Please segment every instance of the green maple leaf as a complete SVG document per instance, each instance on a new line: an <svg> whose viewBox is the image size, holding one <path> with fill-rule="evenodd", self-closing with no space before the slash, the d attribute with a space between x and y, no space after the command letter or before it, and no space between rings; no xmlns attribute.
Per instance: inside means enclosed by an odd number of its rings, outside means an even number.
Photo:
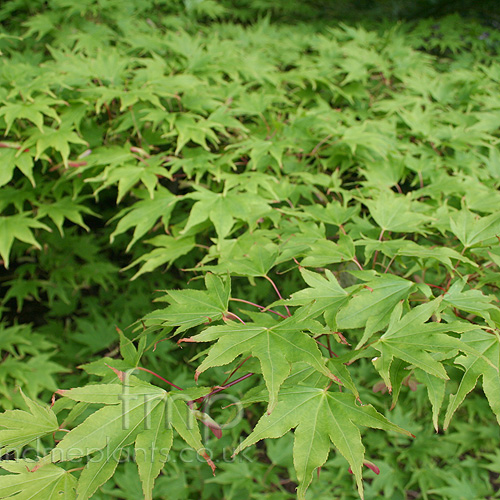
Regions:
<svg viewBox="0 0 500 500"><path fill-rule="evenodd" d="M17 460L15 461L0 461L0 467L13 474L0 476L0 499L10 498L18 500L75 500L76 496L75 489L77 481L75 477L69 472L55 465L51 464L41 469L32 472L32 470L36 463L30 460Z"/></svg>
<svg viewBox="0 0 500 500"><path fill-rule="evenodd" d="M62 237L64 220L66 219L89 231L88 226L83 222L82 213L97 216L99 216L87 207L78 203L70 198L64 198L48 204L39 205L37 216L41 218L47 216L53 221Z"/></svg>
<svg viewBox="0 0 500 500"><path fill-rule="evenodd" d="M13 176L15 168L18 168L30 181L33 186L35 186L35 181L33 175L33 170L34 166L33 157L28 151L19 152L16 147L18 145L12 144L11 147L4 147L0 148L0 187L5 185L10 182Z"/></svg>
<svg viewBox="0 0 500 500"><path fill-rule="evenodd" d="M31 229L40 228L50 231L50 228L41 222L37 220L30 218L23 214L16 214L16 215L5 217L0 217L0 255L4 261L4 265L7 269L9 266L9 258L10 250L15 239L19 240L32 245L41 250L41 247L34 237Z"/></svg>
<svg viewBox="0 0 500 500"><path fill-rule="evenodd" d="M168 172L162 165L162 160L157 158L146 161L145 160L136 164L126 164L122 166L109 165L101 175L96 177L86 179L85 182L98 182L102 184L94 191L95 195L114 184L118 184L117 203L118 205L123 198L137 183L141 182L146 188L152 200L154 199L156 189L159 183L159 178L168 177Z"/></svg>
<svg viewBox="0 0 500 500"><path fill-rule="evenodd" d="M411 282L397 276L385 274L367 281L364 288L353 295L348 304L339 310L336 319L337 325L339 329L365 328L365 331L356 348L359 349L370 337L374 333L385 327L389 321L391 313L398 302L403 299L406 299L414 285Z"/></svg>
<svg viewBox="0 0 500 500"><path fill-rule="evenodd" d="M205 388L196 388L183 391L167 391L139 380L122 372L123 384L102 384L58 391L62 395L75 401L105 405L68 433L48 455L38 461L34 470L43 469L46 464L70 460L93 455L80 477L77 486L77 500L85 500L91 497L96 490L100 486L113 475L123 448L135 442L138 466L146 500L151 500L154 481L166 461L172 442L174 428L184 441L206 459L212 469L216 468L204 451L200 433L195 416L186 403L207 394L211 389Z"/></svg>
<svg viewBox="0 0 500 500"><path fill-rule="evenodd" d="M180 333L188 329L203 323L212 322L222 319L227 312L230 293L230 280L228 279L224 282L221 278L208 272L205 276L206 291L196 290L169 290L166 297L161 299L171 303L167 308L150 313L145 318L147 324L160 324L164 326L177 326L177 333Z"/></svg>
<svg viewBox="0 0 500 500"><path fill-rule="evenodd" d="M8 410L0 415L0 452L2 455L16 448L24 446L38 438L52 433L58 429L59 425L56 417L52 410L44 407L29 398L22 393L22 395L28 407L28 411L20 410Z"/></svg>
<svg viewBox="0 0 500 500"><path fill-rule="evenodd" d="M255 221L264 216L270 211L270 207L263 198L246 193L239 193L234 190L227 192L217 193L195 186L197 192L187 195L186 198L190 198L198 200L193 206L182 234L188 234L191 229L204 222L208 219L212 222L218 235L221 239L225 238L230 232L237 218L250 224Z"/></svg>
<svg viewBox="0 0 500 500"><path fill-rule="evenodd" d="M54 109L49 105L62 104L64 101L57 101L47 96L42 96L38 95L35 100L22 102L6 102L0 109L0 116L4 117L7 126L4 134L7 135L14 121L14 120L22 118L27 119L37 126L39 130L43 133L44 115L52 118L58 123L62 122Z"/></svg>
<svg viewBox="0 0 500 500"><path fill-rule="evenodd" d="M391 190L380 195L376 200L362 202L368 207L373 218L383 231L404 232L424 232L422 227L426 222L431 221L431 218L416 211L414 206L415 202L412 202L409 196L395 196Z"/></svg>
<svg viewBox="0 0 500 500"><path fill-rule="evenodd" d="M305 305L312 304L309 310L309 314L313 318L323 313L326 323L330 328L335 329L335 317L340 307L346 304L348 299L349 295L339 284L337 280L330 270L325 270L325 277L300 267L300 272L304 280L311 288L306 288L292 294L290 299L276 302L276 304L297 305Z"/></svg>
<svg viewBox="0 0 500 500"><path fill-rule="evenodd" d="M359 212L359 207L355 206L343 206L337 201L328 203L324 206L316 204L303 207L303 211L311 216L315 220L338 226L346 223L351 217Z"/></svg>
<svg viewBox="0 0 500 500"><path fill-rule="evenodd" d="M370 405L363 406L358 404L354 395L343 393L335 393L321 388L301 386L283 388L280 392L280 399L272 414L264 414L251 433L235 450L235 454L263 439L280 437L294 428L294 445L293 450L294 464L299 484L297 491L299 500L303 500L307 489L312 480L314 470L326 463L330 450L330 441L349 463L356 478L359 494L363 499L362 468L364 457L364 451L358 426L363 426L399 432L409 435L411 434L390 422Z"/></svg>
<svg viewBox="0 0 500 500"><path fill-rule="evenodd" d="M445 417L444 426L445 430L448 426L453 415L465 398L468 393L472 391L475 387L479 378L482 377L482 386L491 408L495 414L500 425L500 378L498 369L500 357L500 339L497 332L488 332L477 329L472 331L466 332L461 336L461 341L472 347L483 356L472 353L456 358L455 363L464 367L464 374L460 381L459 385L455 394L450 395L449 402ZM492 366L487 361L488 359L494 365Z"/></svg>
<svg viewBox="0 0 500 500"><path fill-rule="evenodd" d="M491 303L495 298L484 295L480 290L472 290L462 291L467 282L467 278L464 278L452 284L447 293L443 297L443 302L452 306L460 310L468 312L484 318L487 323L493 328L495 324L491 317L491 313L498 313L498 307Z"/></svg>
<svg viewBox="0 0 500 500"><path fill-rule="evenodd" d="M198 335L183 339L184 342L208 342L217 340L216 344L210 348L208 355L197 369L195 377L198 378L199 374L212 367L225 365L231 363L237 356L248 353L259 359L266 385L269 392L269 403L267 412L271 412L278 402L278 391L290 373L293 363L302 362L306 363L327 377L333 380L340 381L325 365L325 360L315 342L309 335L303 332L311 327L311 320L307 319L309 312L305 309L286 319L271 325L262 326L254 323L242 324L237 323L210 327Z"/></svg>
<svg viewBox="0 0 500 500"><path fill-rule="evenodd" d="M220 246L219 264L203 266L203 269L209 271L220 274L227 273L234 275L253 277L264 277L276 263L279 255L279 247L269 239L265 237L258 237L257 233L247 235L234 240L226 241L226 245L222 244Z"/></svg>
<svg viewBox="0 0 500 500"><path fill-rule="evenodd" d="M434 358L430 353L437 352L441 354L447 353L449 358L459 350L470 351L469 347L458 339L445 334L448 332L463 332L475 328L475 326L464 322L442 323L433 322L425 323L440 307L442 299L439 298L414 308L402 317L403 305L402 301L397 305L392 313L387 331L371 346L382 354L375 362L375 366L380 373L387 387L391 390L392 384L389 372L394 358L401 359L436 377L447 380L448 376L441 362Z"/></svg>
<svg viewBox="0 0 500 500"><path fill-rule="evenodd" d="M359 243L366 245L365 253L366 259L370 258L374 251L379 251L390 257L401 256L416 257L420 259L435 259L447 266L450 270L454 267L452 259L467 263L472 266L477 267L476 263L451 248L445 247L427 247L408 240L398 239L383 241L366 239Z"/></svg>
<svg viewBox="0 0 500 500"><path fill-rule="evenodd" d="M175 152L176 156L188 142L191 141L201 146L208 151L207 139L214 144L218 144L219 140L212 128L213 125L207 119L199 119L197 120L193 117L197 115L182 114L176 117L175 122L175 127L178 135L177 138L177 146Z"/></svg>
<svg viewBox="0 0 500 500"><path fill-rule="evenodd" d="M415 373L417 380L426 386L429 400L432 406L432 418L434 427L437 433L439 431L438 420L441 407L445 397L446 381L417 368L415 369Z"/></svg>
<svg viewBox="0 0 500 500"><path fill-rule="evenodd" d="M160 217L165 229L168 225L170 215L178 200L178 198L160 185L155 192L153 200L143 200L136 202L133 206L119 212L114 218L120 219L114 231L110 236L110 243L112 243L117 235L121 234L133 227L135 227L133 237L126 249L127 251L145 234L154 226Z"/></svg>
<svg viewBox="0 0 500 500"><path fill-rule="evenodd" d="M494 213L486 217L480 217L470 211L466 208L461 209L463 210L458 211L450 217L450 226L453 233L466 248L472 247L480 244L500 234L500 213Z"/></svg>
<svg viewBox="0 0 500 500"><path fill-rule="evenodd" d="M88 146L88 143L78 136L74 131L67 127L62 127L57 129L53 129L43 126L41 130L35 130L31 133L29 138L24 145L25 148L29 148L36 143L36 153L35 160L38 160L46 150L52 148L60 153L65 167L68 168L68 160L70 152L70 144L79 144Z"/></svg>
<svg viewBox="0 0 500 500"><path fill-rule="evenodd" d="M305 258L301 261L301 265L305 266L322 267L333 263L337 263L354 260L355 254L354 243L348 235L340 234L338 243L325 239L319 240L311 245L309 250L306 254Z"/></svg>
<svg viewBox="0 0 500 500"><path fill-rule="evenodd" d="M165 264L171 264L179 257L188 253L194 248L196 243L194 237L185 237L175 238L171 236L163 235L159 235L145 242L156 247L152 251L142 255L123 269L125 270L144 262L141 267L131 279L131 282L144 273L153 271L156 268ZM133 244L130 242L129 247Z"/></svg>

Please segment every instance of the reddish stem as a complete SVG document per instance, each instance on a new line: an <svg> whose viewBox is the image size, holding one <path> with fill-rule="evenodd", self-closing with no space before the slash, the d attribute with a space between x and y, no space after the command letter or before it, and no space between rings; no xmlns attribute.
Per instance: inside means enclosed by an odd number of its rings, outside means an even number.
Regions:
<svg viewBox="0 0 500 500"><path fill-rule="evenodd" d="M269 281L273 287L275 291L280 299L281 300L283 300L283 298L280 293L279 290L274 282L271 278L266 275L263 275L263 277ZM285 304L284 306L290 318L291 314L287 306Z"/></svg>
<svg viewBox="0 0 500 500"><path fill-rule="evenodd" d="M268 311L277 315L283 318L287 317L278 312L260 305L243 299L235 298L231 298L228 300L235 301L236 301L248 304L256 307L264 311Z"/></svg>
<svg viewBox="0 0 500 500"><path fill-rule="evenodd" d="M70 469L65 472L69 473L79 471L85 469L85 467L80 467L76 468Z"/></svg>
<svg viewBox="0 0 500 500"><path fill-rule="evenodd" d="M228 312L226 316L226 319L229 315L232 316L242 323L244 325L246 324L239 316L234 313L230 312Z"/></svg>
<svg viewBox="0 0 500 500"><path fill-rule="evenodd" d="M385 269L384 274L387 273L390 267L394 261L396 257L397 256L393 256L390 261L386 268Z"/></svg>
<svg viewBox="0 0 500 500"><path fill-rule="evenodd" d="M316 339L313 339L317 342L316 343L320 345L326 349L327 349L330 355L330 357L338 357L332 350L330 346L325 345Z"/></svg>
<svg viewBox="0 0 500 500"><path fill-rule="evenodd" d="M356 256L353 257L353 262L357 265L360 270L362 271L364 270L362 266L359 262Z"/></svg>
<svg viewBox="0 0 500 500"><path fill-rule="evenodd" d="M222 391L248 378L255 374L251 372L239 378L234 381L229 383L214 390L204 397L204 398L208 398L212 395Z"/></svg>
<svg viewBox="0 0 500 500"><path fill-rule="evenodd" d="M173 387L181 391L183 390L182 388L169 381L153 371L146 368L140 367L136 367L137 370L139 370L147 372L153 375L159 379L163 381Z"/></svg>
<svg viewBox="0 0 500 500"><path fill-rule="evenodd" d="M448 290L440 286L428 283L423 283L431 287L433 287L441 290L446 293L447 291Z"/></svg>
<svg viewBox="0 0 500 500"><path fill-rule="evenodd" d="M236 371L240 369L246 361L248 361L251 357L252 356L248 356L237 365L237 366L224 381L222 384L223 387L228 381L229 381Z"/></svg>

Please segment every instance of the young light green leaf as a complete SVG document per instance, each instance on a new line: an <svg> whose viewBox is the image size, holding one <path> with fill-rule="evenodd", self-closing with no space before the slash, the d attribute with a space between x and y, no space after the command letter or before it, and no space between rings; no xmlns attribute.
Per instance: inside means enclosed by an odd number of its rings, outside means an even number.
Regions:
<svg viewBox="0 0 500 500"><path fill-rule="evenodd" d="M480 217L474 214L465 207L458 211L450 217L450 226L452 231L466 248L470 248L498 235L500 235L500 213L494 213L485 217Z"/></svg>
<svg viewBox="0 0 500 500"><path fill-rule="evenodd" d="M425 385L427 389L429 400L432 406L432 419L435 430L438 432L439 428L438 420L441 407L445 397L446 381L440 378L434 376L418 368L414 370L417 380Z"/></svg>
<svg viewBox="0 0 500 500"><path fill-rule="evenodd" d="M14 498L17 500L75 500L76 496L75 489L77 482L76 478L69 472L55 465L51 464L38 470L32 471L37 462L29 460L18 460L16 461L0 461L0 467L13 474L3 475L0 476L0 498Z"/></svg>
<svg viewBox="0 0 500 500"><path fill-rule="evenodd" d="M307 489L312 480L314 470L321 466L326 462L332 443L348 462L356 478L359 494L363 499L362 470L364 451L358 425L398 432L410 435L410 433L391 423L371 406L361 406L357 403L354 395L330 392L325 389L302 386L283 388L280 393L280 400L272 414L264 414L259 421L252 432L235 450L235 454L263 439L280 437L295 427L293 452L294 464L299 484L297 491L299 500L303 500Z"/></svg>
<svg viewBox="0 0 500 500"><path fill-rule="evenodd" d="M498 311L498 307L492 304L494 297L485 295L479 290L471 290L463 291L468 279L464 278L451 285L447 293L443 295L443 303L448 304L460 310L482 317L491 327L495 327L495 324L491 317L491 313Z"/></svg>
<svg viewBox="0 0 500 500"><path fill-rule="evenodd" d="M208 355L197 369L196 378L208 368L225 365L233 361L237 356L248 353L259 359L263 374L269 393L268 413L272 412L278 401L278 393L279 389L290 373L292 363L301 362L307 363L320 373L333 380L340 381L325 365L325 361L313 339L303 331L308 329L308 320L302 321L299 312L295 315L271 326L262 326L254 324L233 324L209 327L201 333L192 337L183 339L184 342L207 342L217 340L216 344L209 350Z"/></svg>
<svg viewBox="0 0 500 500"><path fill-rule="evenodd" d="M306 288L292 294L291 298L287 300L277 302L274 304L299 305L307 305L313 303L309 310L309 314L313 318L323 313L327 324L331 329L336 329L335 318L339 308L346 304L348 299L349 295L339 284L337 280L331 271L325 269L325 277L301 267L300 272L304 280L311 288Z"/></svg>
<svg viewBox="0 0 500 500"><path fill-rule="evenodd" d="M22 394L25 401L28 407L28 411L20 410L8 410L0 415L0 454L5 454L12 450L26 445L38 438L45 436L57 430L59 426L56 416L51 409L44 407Z"/></svg>
<svg viewBox="0 0 500 500"><path fill-rule="evenodd" d="M0 256L3 260L5 268L9 268L9 258L10 250L15 239L19 240L32 245L39 249L41 248L33 234L32 229L43 229L49 231L51 231L49 227L37 220L30 218L23 214L18 214L7 217L0 217Z"/></svg>
<svg viewBox="0 0 500 500"><path fill-rule="evenodd" d="M177 326L177 333L180 333L188 329L203 323L208 323L222 319L225 315L228 309L229 296L230 292L230 280L223 281L220 277L208 273L205 277L207 291L193 290L169 290L165 298L170 304L167 308L153 312L145 317L146 324L160 324L166 326Z"/></svg>
<svg viewBox="0 0 500 500"><path fill-rule="evenodd" d="M357 350L369 339L371 335L385 327L389 321L391 313L398 302L403 299L406 299L414 285L413 283L394 275L383 275L374 278L366 283L363 289L355 293L346 306L342 307L339 311L336 317L337 326L340 330L366 327L364 333L356 348Z"/></svg>
<svg viewBox="0 0 500 500"><path fill-rule="evenodd" d="M53 221L59 231L60 234L63 235L63 226L65 219L70 221L89 231L89 227L83 222L82 214L89 214L94 216L98 216L92 210L85 206L77 203L69 198L64 198L51 203L39 205L38 210L38 217L41 218L47 216Z"/></svg>
<svg viewBox="0 0 500 500"><path fill-rule="evenodd" d="M17 148L21 146L15 144L4 144L4 147L0 148L0 188L10 182L14 174L15 169L18 168L30 181L33 187L35 185L35 181L33 175L34 162L33 161L33 153L26 151L19 152Z"/></svg>
<svg viewBox="0 0 500 500"><path fill-rule="evenodd" d="M24 145L25 148L29 148L36 143L36 153L35 160L39 159L45 150L52 148L60 153L65 167L67 168L70 151L70 144L78 144L88 146L88 143L77 135L73 130L66 126L52 129L43 125L40 130L36 130L32 131L31 135Z"/></svg>
<svg viewBox="0 0 500 500"><path fill-rule="evenodd" d="M441 362L435 359L430 353L434 352L447 353L450 357L459 350L469 351L468 346L456 338L445 334L445 332L463 332L475 328L472 324L462 322L446 323L426 322L439 308L441 304L440 298L413 308L401 318L403 308L401 302L397 305L391 317L388 330L371 346L380 352L381 356L377 368L391 392L392 384L389 374L389 370L393 359L398 358L423 370L431 375L446 380L448 376Z"/></svg>
<svg viewBox="0 0 500 500"><path fill-rule="evenodd" d="M410 196L396 196L391 190L373 200L362 201L369 209L372 216L379 226L384 231L402 232L405 233L418 232L423 233L425 223L431 221L431 218L418 212L413 209Z"/></svg>
<svg viewBox="0 0 500 500"><path fill-rule="evenodd" d="M352 261L355 257L355 253L354 244L351 238L347 235L341 234L337 243L326 239L320 240L311 245L309 250L306 254L305 258L301 261L301 266L323 267L329 264Z"/></svg>
<svg viewBox="0 0 500 500"><path fill-rule="evenodd" d="M117 226L110 236L110 243L114 242L115 237L125 232L134 227L134 231L133 236L126 249L127 251L145 234L154 226L159 218L165 228L168 226L170 215L179 198L172 194L166 189L159 186L155 192L153 200L146 199L137 202L131 207L129 207L114 216L119 219Z"/></svg>
<svg viewBox="0 0 500 500"><path fill-rule="evenodd" d="M494 365L493 367L485 361L485 359L474 354L467 353L467 355L458 357L455 361L456 364L461 365L464 369L464 374L460 382L455 394L451 394L444 421L444 429L447 429L452 417L457 409L463 401L468 393L472 391L476 385L479 377L482 377L483 389L491 408L500 424L500 377L498 372L500 357L500 339L498 334L477 329L472 331L464 333L461 337L462 342L472 347Z"/></svg>
<svg viewBox="0 0 500 500"><path fill-rule="evenodd" d="M80 479L78 487L78 500L85 500L112 475L123 448L135 442L137 448L143 445L151 435L150 423L155 422L158 442L167 445L167 449L155 450L148 450L147 460L152 460L151 467L145 465L145 461L139 458L140 476L146 492L150 492L155 479L168 455L168 442L171 443L171 433L174 428L186 443L198 452L214 470L215 466L204 451L198 426L195 417L187 403L209 392L210 389L196 388L192 390L167 392L162 389L126 375L122 384L101 384L66 390L57 391L61 395L80 402L104 404L105 406L98 410L67 434L48 455L38 461L34 469L40 469L52 462L66 461L90 455L93 457ZM145 437L140 435L146 431Z"/></svg>
<svg viewBox="0 0 500 500"><path fill-rule="evenodd" d="M143 254L123 269L127 270L143 262L144 263L131 279L131 281L136 279L143 274L154 270L157 268L166 264L171 265L175 260L191 251L195 246L196 242L194 236L180 237L176 238L168 235L159 235L145 242L157 247L150 252Z"/></svg>

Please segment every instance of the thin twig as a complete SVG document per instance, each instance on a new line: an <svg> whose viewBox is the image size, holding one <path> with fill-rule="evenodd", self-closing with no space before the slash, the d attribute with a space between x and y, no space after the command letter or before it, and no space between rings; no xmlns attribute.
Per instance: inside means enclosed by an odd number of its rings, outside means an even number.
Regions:
<svg viewBox="0 0 500 500"><path fill-rule="evenodd" d="M280 300L284 300L276 285L272 279L266 275L263 275L263 277L269 281L273 287L275 291L280 299ZM290 318L291 314L287 306L285 304L284 306Z"/></svg>
<svg viewBox="0 0 500 500"><path fill-rule="evenodd" d="M277 315L283 318L287 317L278 312L260 305L243 299L235 298L229 298L230 301L235 301L245 303L249 305L255 306L264 311L268 311Z"/></svg>
<svg viewBox="0 0 500 500"><path fill-rule="evenodd" d="M169 381L153 371L146 368L140 367L137 366L136 369L139 370L147 372L153 375L171 386L181 391L183 390L182 388Z"/></svg>

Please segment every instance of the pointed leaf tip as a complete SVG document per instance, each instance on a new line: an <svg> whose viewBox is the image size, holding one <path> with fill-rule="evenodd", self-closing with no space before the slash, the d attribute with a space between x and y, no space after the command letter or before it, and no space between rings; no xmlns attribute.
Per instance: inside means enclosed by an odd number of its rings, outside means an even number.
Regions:
<svg viewBox="0 0 500 500"><path fill-rule="evenodd" d="M184 342L195 342L192 337L188 337L186 338L182 338L177 341L177 344L180 344Z"/></svg>
<svg viewBox="0 0 500 500"><path fill-rule="evenodd" d="M216 467L214 463L205 451L199 454L205 459L212 470L213 475L215 476L215 471Z"/></svg>

